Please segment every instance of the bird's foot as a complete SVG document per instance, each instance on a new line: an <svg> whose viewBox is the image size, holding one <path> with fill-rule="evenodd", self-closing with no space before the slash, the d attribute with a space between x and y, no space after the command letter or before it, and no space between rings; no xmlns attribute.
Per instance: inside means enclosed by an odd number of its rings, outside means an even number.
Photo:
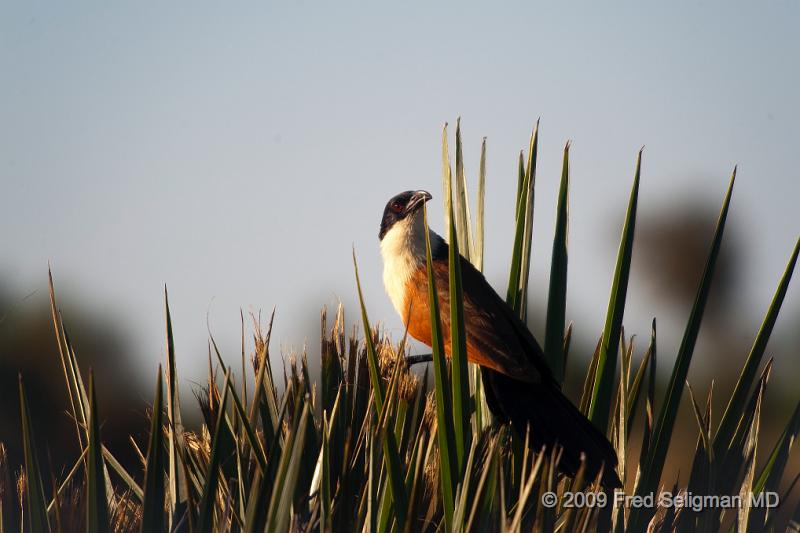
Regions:
<svg viewBox="0 0 800 533"><path fill-rule="evenodd" d="M432 354L425 354L410 356L406 356L406 364L409 366L420 363L426 363L432 361Z"/></svg>

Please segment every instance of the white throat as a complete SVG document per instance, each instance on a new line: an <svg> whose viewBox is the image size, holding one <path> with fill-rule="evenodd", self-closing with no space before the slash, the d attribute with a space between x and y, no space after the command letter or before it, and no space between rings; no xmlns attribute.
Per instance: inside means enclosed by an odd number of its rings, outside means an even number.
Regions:
<svg viewBox="0 0 800 533"><path fill-rule="evenodd" d="M407 283L418 268L425 268L426 257L425 246L425 229L429 231L432 255L436 253L444 243L443 239L434 232L424 227L424 220L420 212L395 223L392 227L384 236L380 244L384 264L383 277L385 289L398 313L404 318L408 311L405 296Z"/></svg>

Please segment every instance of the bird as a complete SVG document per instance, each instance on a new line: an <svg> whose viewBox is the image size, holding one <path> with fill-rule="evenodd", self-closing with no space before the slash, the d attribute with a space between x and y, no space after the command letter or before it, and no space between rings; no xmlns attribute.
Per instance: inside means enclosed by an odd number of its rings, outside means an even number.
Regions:
<svg viewBox="0 0 800 533"><path fill-rule="evenodd" d="M459 254L462 280L463 310L468 361L479 365L488 406L498 424L509 423L518 435L525 436L529 430L530 444L536 449L560 447L559 468L567 475L575 477L584 457L587 478L592 479L601 472L601 484L608 489L620 488L622 484L616 472L617 458L614 448L604 434L589 421L562 392L545 359L542 349L526 325L468 260ZM449 309L449 248L444 239L429 228L423 214L423 205L433 197L426 190L409 190L393 196L386 204L381 220L379 235L384 287L395 309L401 317L409 335L431 347L431 334L426 255L426 232L429 237L432 263L440 309ZM441 314L442 335L447 339L450 333L449 312ZM444 342L446 356L450 357L450 345Z"/></svg>

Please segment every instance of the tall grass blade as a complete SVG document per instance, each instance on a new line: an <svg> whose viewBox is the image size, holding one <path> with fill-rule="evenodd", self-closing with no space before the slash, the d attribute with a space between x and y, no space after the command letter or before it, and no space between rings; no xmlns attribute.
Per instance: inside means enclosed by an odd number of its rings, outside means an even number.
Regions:
<svg viewBox="0 0 800 533"><path fill-rule="evenodd" d="M515 222L520 209L520 202L524 200L523 192L525 189L525 165L524 150L520 150L518 158L517 171L517 191L515 199L515 210L514 208Z"/></svg>
<svg viewBox="0 0 800 533"><path fill-rule="evenodd" d="M265 526L266 507L263 503L264 499L264 495L267 491L267 482L261 472L257 471L253 477L250 488L244 522L245 526L242 530L246 533L254 533L263 531Z"/></svg>
<svg viewBox="0 0 800 533"><path fill-rule="evenodd" d="M365 533L372 533L377 531L377 508L376 499L378 481L375 473L377 461L373 437L370 436L374 434L371 430L366 433L368 470L367 483L366 520L364 526ZM370 418L370 424L372 424L372 418Z"/></svg>
<svg viewBox="0 0 800 533"><path fill-rule="evenodd" d="M633 381L630 387L627 400L628 404L627 411L629 416L626 422L627 427L626 431L630 436L631 426L634 419L641 395L642 386L651 361L651 357L653 353L655 339L653 334L651 334L651 342L638 368Z"/></svg>
<svg viewBox="0 0 800 533"><path fill-rule="evenodd" d="M736 493L743 481L742 466L748 462L747 451L747 440L757 409L764 394L772 371L773 360L771 358L765 365L755 389L750 396L741 419L733 436L724 458L717 458L718 466L714 472L714 485L713 489L715 493ZM718 517L721 510L717 509L712 509Z"/></svg>
<svg viewBox="0 0 800 533"><path fill-rule="evenodd" d="M627 460L628 421L630 417L629 406L627 399L629 395L630 380L629 379L633 348L633 342L631 341L626 352L624 351L620 367L620 379L618 393L618 418L615 430L617 438L616 447L618 462L617 470L620 478L624 484L627 472Z"/></svg>
<svg viewBox="0 0 800 533"><path fill-rule="evenodd" d="M699 429L699 434L696 445L688 482L687 491L696 494L710 494L713 474L712 467L715 460L711 446L711 432L713 385L713 380L707 398L705 413L701 413L700 408L695 398L693 390L687 381L686 387L689 393L691 403ZM691 525L704 531L711 530L711 525L714 521L713 513L706 510L695 511L691 509L686 509L677 517L681 528L685 528Z"/></svg>
<svg viewBox="0 0 800 533"><path fill-rule="evenodd" d="M448 229L451 221L452 205L452 194L448 196L447 191L453 189L451 188L453 172L450 160L448 138L448 124L445 122L442 132L442 168L443 186L444 216L444 227Z"/></svg>
<svg viewBox="0 0 800 533"><path fill-rule="evenodd" d="M641 167L642 149L637 156L635 175L622 232L607 311L606 319L598 362L594 377L593 393L589 411L589 418L598 428L604 431L607 427L615 371L619 346L620 331L622 327L631 262L637 209Z"/></svg>
<svg viewBox="0 0 800 533"><path fill-rule="evenodd" d="M301 465L309 415L309 404L304 402L302 413L295 429L291 445L286 447L281 457L280 475L273 491L268 514L269 518L265 531L270 532L280 532L287 531L290 517L290 511Z"/></svg>
<svg viewBox="0 0 800 533"><path fill-rule="evenodd" d="M798 239L775 293L757 334L733 392L725 410L714 438L714 448L718 455L723 453L729 442L741 415L748 393L751 389L768 341L775 324L789 285L800 251L800 239Z"/></svg>
<svg viewBox="0 0 800 533"><path fill-rule="evenodd" d="M471 226L471 218L468 199L464 166L460 119L460 116L457 120L456 133L456 174L455 187L451 193L455 195L453 199L454 209L454 213L450 215L451 220L455 216L455 225L458 236L459 245L458 250L466 259L472 261L474 255L472 252L473 248Z"/></svg>
<svg viewBox="0 0 800 533"><path fill-rule="evenodd" d="M562 172L558 198L555 232L553 243L547 312L544 351L545 357L553 373L555 379L559 384L563 382L565 369L564 352L565 319L566 303L568 256L568 234L569 150L570 146L568 141L564 149Z"/></svg>
<svg viewBox="0 0 800 533"><path fill-rule="evenodd" d="M90 404L89 421L89 433L87 463L87 533L103 533L111 531L109 519L108 504L105 481L99 415L97 404L93 373L90 372L89 389Z"/></svg>
<svg viewBox="0 0 800 533"><path fill-rule="evenodd" d="M739 494L742 504L738 511L738 531L754 531L757 524L750 522L752 505L751 496L753 493L753 484L755 477L755 473L758 438L761 409L763 398L763 386L758 395L753 416L748 425L749 429L747 432L744 449L745 457L745 474L744 479L739 488Z"/></svg>
<svg viewBox="0 0 800 533"><path fill-rule="evenodd" d="M369 373L374 393L376 413L386 418L381 427L384 456L390 479L391 496L396 503L395 510L398 522L402 526L406 505L406 501L402 484L402 477L400 471L400 461L394 432L386 429L391 426L385 402L387 397L384 391L374 344L371 337L372 333L370 327L362 292L356 259L354 253L353 258L360 303L367 350L367 356L369 367Z"/></svg>
<svg viewBox="0 0 800 533"><path fill-rule="evenodd" d="M780 487L780 483L786 468L793 445L800 431L800 403L798 403L784 430L775 445L752 488L752 494L777 492ZM766 523L776 511L759 506L751 510L748 527L752 530L756 530L756 527L766 527Z"/></svg>
<svg viewBox="0 0 800 533"><path fill-rule="evenodd" d="M19 392L22 427L22 435L26 476L25 493L26 504L24 519L28 522L30 531L37 532L50 531L40 468L36 454L36 448L31 415L21 374L19 379ZM11 486L7 486L4 491L12 491Z"/></svg>
<svg viewBox="0 0 800 533"><path fill-rule="evenodd" d="M226 384L233 401L234 409L238 417L246 442L253 454L253 456L256 460L256 464L262 472L266 470L267 466L267 458L256 435L256 429L249 421L248 417L241 400L236 392L234 383L231 381ZM240 444L244 449L244 442Z"/></svg>
<svg viewBox="0 0 800 533"><path fill-rule="evenodd" d="M699 405L696 400L693 390L687 381L686 386L689 393L691 403L699 431L699 435L703 448L709 462L713 462L714 458L711 446L710 426L711 404L712 393L710 390L706 407L705 414L702 413Z"/></svg>
<svg viewBox="0 0 800 533"><path fill-rule="evenodd" d="M66 384L72 413L79 444L82 448L85 442L84 435L80 426L81 422L85 423L83 416L83 410L79 408L80 399L76 384L72 378L72 366L69 360L70 352L65 340L63 333L63 328L56 303L54 284L51 270L48 264L48 282L51 316L53 323L56 336L56 340Z"/></svg>
<svg viewBox="0 0 800 533"><path fill-rule="evenodd" d="M650 359L648 376L647 391L644 408L645 422L643 430L642 443L639 456L639 469L643 466L649 450L654 428L654 414L657 360L657 334L656 319L654 317L651 325L651 338L650 345L648 350Z"/></svg>
<svg viewBox="0 0 800 533"><path fill-rule="evenodd" d="M285 452L294 437L294 433L289 434L284 447L282 441L282 431L275 431L267 449L271 451L267 470L263 475L257 471L252 485L246 513L246 532L251 533L263 531L268 517L269 508L263 504L270 500L274 488L280 484L274 483L279 475L283 475L284 457L289 458ZM287 410L289 394L286 394L276 415L276 427L282 428Z"/></svg>
<svg viewBox="0 0 800 533"><path fill-rule="evenodd" d="M142 518L140 531L144 533L165 531L164 513L165 505L165 488L164 484L165 456L162 427L163 423L162 374L161 365L159 365L155 396L151 421L151 427L149 444L145 469L144 486L144 496L142 508Z"/></svg>
<svg viewBox="0 0 800 533"><path fill-rule="evenodd" d="M353 248L353 260L362 318L367 355L367 359L370 379L374 392L376 409L379 413L382 410L385 396L376 353L369 321L367 314L362 292L355 253Z"/></svg>
<svg viewBox="0 0 800 533"><path fill-rule="evenodd" d="M466 531L473 531L477 529L476 521L486 520L490 518L494 509L496 493L497 472L497 468L499 457L498 445L500 440L500 436L496 435L490 439L483 457L483 464L481 468L481 472L472 502L472 506L466 526Z"/></svg>
<svg viewBox="0 0 800 533"><path fill-rule="evenodd" d="M76 402L78 409L78 419L83 430L83 435L82 442L88 443L88 434L89 400L86 388L83 381L76 355L62 319L60 321L61 333L64 339L67 356L68 369L70 374L69 378L76 394Z"/></svg>
<svg viewBox="0 0 800 533"><path fill-rule="evenodd" d="M322 437L321 456L322 460L321 465L321 479L320 488L318 492L318 497L321 503L320 508L320 527L321 531L332 531L333 524L332 520L331 487L330 454L330 446L329 439L330 429L326 411L323 415Z"/></svg>
<svg viewBox="0 0 800 533"><path fill-rule="evenodd" d="M469 362L468 367L471 388L470 389L474 404L474 420L473 418L474 430L473 432L475 437L480 437L483 432L491 423L491 414L486 400L486 396L481 374L481 366Z"/></svg>
<svg viewBox="0 0 800 533"><path fill-rule="evenodd" d="M437 431L440 456L440 476L446 529L451 530L455 501L457 461L454 425L452 414L452 399L445 354L440 315L438 294L433 269L431 254L429 233L425 231L426 241L426 265L428 281L428 303L430 312L431 328L431 343L433 359L438 431ZM425 227L427 227L427 205L423 210Z"/></svg>
<svg viewBox="0 0 800 533"><path fill-rule="evenodd" d="M201 533L209 533L214 530L214 513L217 490L221 477L219 471L223 460L222 451L225 447L221 441L230 435L226 428L225 414L227 409L228 391L227 385L230 380L231 371L229 368L224 379L226 386L222 389L220 403L217 413L216 424L211 444L211 451L202 494L198 510L198 521L197 530Z"/></svg>
<svg viewBox="0 0 800 533"><path fill-rule="evenodd" d="M524 266L529 264L531 248L530 243L532 235L533 211L536 165L538 154L538 131L539 123L537 120L530 142L527 169L524 164L524 156L520 152L518 186L516 206L515 232L506 301L510 307L515 310L524 320L526 314L523 295L527 293L529 267Z"/></svg>
<svg viewBox="0 0 800 533"><path fill-rule="evenodd" d="M416 445L412 448L410 460L407 467L405 483L406 493L408 496L408 509L406 515L408 517L414 517L416 509L416 497L422 483L422 469L424 465L424 453L426 446L426 440L424 436L416 441ZM413 521L407 519L406 524L405 531L410 532Z"/></svg>
<svg viewBox="0 0 800 533"><path fill-rule="evenodd" d="M277 421L278 417L277 397L275 393L271 368L269 361L269 347L276 308L273 308L270 319L266 338L260 338L256 352L257 368L253 398L248 417L250 425L255 428L257 421L257 417L261 414L262 428L264 432L265 442L270 442L277 433L279 428Z"/></svg>
<svg viewBox="0 0 800 533"><path fill-rule="evenodd" d="M578 405L580 412L587 416L593 388L593 377L598 363L600 347L602 340L602 333L597 342L590 361L584 380L580 401Z"/></svg>
<svg viewBox="0 0 800 533"><path fill-rule="evenodd" d="M734 169L718 220L709 254L687 325L677 356L664 401L654 431L636 490L637 495L648 494L657 490L670 442L680 401L708 297L725 226L736 173ZM631 513L630 526L636 530L642 529L649 520L653 510L632 509Z"/></svg>
<svg viewBox="0 0 800 533"><path fill-rule="evenodd" d="M520 316L523 321L527 321L528 305L528 290L531 260L535 185L536 173L536 166L538 154L538 136L539 120L537 119L534 131L530 139L527 163L525 170L526 188L524 227L521 256L521 269L519 291L517 298Z"/></svg>
<svg viewBox="0 0 800 533"><path fill-rule="evenodd" d="M133 477L115 457L107 447L103 444L102 448L102 452L106 465L106 484L109 489L111 488L110 478L108 476L108 465L112 468L126 485L131 492L139 501L143 501L143 490L137 483Z"/></svg>
<svg viewBox="0 0 800 533"><path fill-rule="evenodd" d="M477 441L472 441L464 470L458 488L456 496L456 502L453 520L453 528L457 531L467 531L466 524L468 517L468 499L470 492L475 489L471 486L473 483L472 479L474 459L477 445Z"/></svg>
<svg viewBox="0 0 800 533"><path fill-rule="evenodd" d="M754 491L777 491L791 451L800 431L800 403L798 403L784 430L775 445L754 486Z"/></svg>
<svg viewBox="0 0 800 533"><path fill-rule="evenodd" d="M62 533L64 530L61 508L62 504L58 494L57 483L54 476L51 473L51 484L53 492L54 510L54 520L55 524L54 531L57 533ZM3 526L0 522L0 533L5 533ZM2 508L0 508L0 514L2 514Z"/></svg>
<svg viewBox="0 0 800 533"><path fill-rule="evenodd" d="M167 288L165 287L164 295L166 328L166 347L167 357L166 374L167 396L167 416L169 436L168 443L168 480L170 511L168 525L171 529L187 497L186 479L184 470L180 464L180 458L187 456L184 447L184 430L182 422L175 356L175 350Z"/></svg>
<svg viewBox="0 0 800 533"><path fill-rule="evenodd" d="M483 271L484 258L485 222L485 190L486 168L486 137L484 137L481 146L477 194L476 222L475 237L475 251L473 255L473 263L479 271Z"/></svg>
<svg viewBox="0 0 800 533"><path fill-rule="evenodd" d="M339 386L342 382L344 378L342 363L338 355L334 353L333 346L326 341L327 309L323 309L321 317L321 336L320 371L322 410L330 412L339 391Z"/></svg>
<svg viewBox="0 0 800 533"><path fill-rule="evenodd" d="M452 221L454 217L451 212L449 232L449 282L450 344L452 380L452 397L454 432L457 461L456 466L456 472L460 474L465 466L466 455L470 445L471 432L469 398L469 380L463 302L461 271L461 259L458 246L460 237Z"/></svg>
<svg viewBox="0 0 800 533"><path fill-rule="evenodd" d="M406 513L408 505L402 467L403 463L397 450L396 436L386 425L385 419L381 424L379 434L383 444L384 460L388 481L385 487L385 497L380 514L385 516L380 523L389 525L393 513L398 529L402 530L406 523ZM385 529L379 526L380 530Z"/></svg>
<svg viewBox="0 0 800 533"><path fill-rule="evenodd" d="M387 392L387 400L384 405L382 412L378 413L378 431L382 444L384 455L384 462L389 483L385 487L380 512L379 530L384 531L390 522L390 510L394 510L396 525L400 531L404 528L406 520L406 511L408 505L402 471L402 462L398 450L397 441L392 422L392 415L396 410L395 405L399 402L398 385L402 366L399 362L395 364L394 369ZM402 352L398 352L398 357L402 357Z"/></svg>

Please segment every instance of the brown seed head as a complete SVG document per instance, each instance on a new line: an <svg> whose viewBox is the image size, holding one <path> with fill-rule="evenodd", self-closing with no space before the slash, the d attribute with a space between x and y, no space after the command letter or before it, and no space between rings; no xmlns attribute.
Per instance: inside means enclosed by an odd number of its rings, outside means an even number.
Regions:
<svg viewBox="0 0 800 533"><path fill-rule="evenodd" d="M436 403L434 391L429 391L426 398L425 407L423 414L423 424L429 431L433 431L436 426Z"/></svg>

